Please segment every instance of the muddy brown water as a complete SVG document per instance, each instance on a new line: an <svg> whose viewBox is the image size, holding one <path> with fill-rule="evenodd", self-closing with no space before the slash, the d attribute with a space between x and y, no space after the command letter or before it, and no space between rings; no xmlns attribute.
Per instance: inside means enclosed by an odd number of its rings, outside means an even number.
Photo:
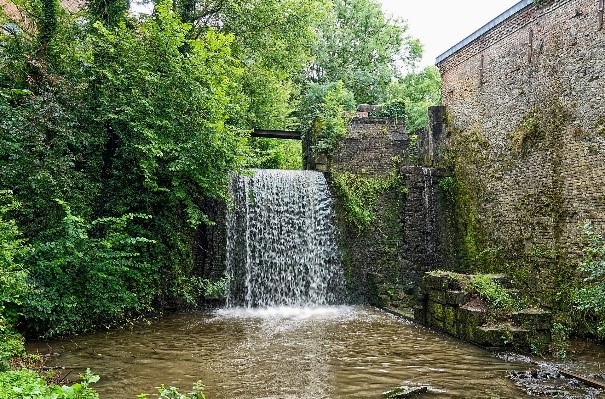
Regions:
<svg viewBox="0 0 605 399"><path fill-rule="evenodd" d="M96 388L104 399L134 399L138 393L154 393L153 387L161 384L178 386L185 393L197 379L204 382L208 399L262 399L380 398L382 392L403 385L429 387L427 398L528 398L506 377L509 370L526 369L528 365L501 360L483 350L372 308L343 306L323 308L281 308L258 310L231 309L204 313L177 314L146 325L83 336L61 341L42 341L30 343L28 350L59 354L50 357L50 365L64 365L71 376L81 373L88 367L102 377Z"/></svg>

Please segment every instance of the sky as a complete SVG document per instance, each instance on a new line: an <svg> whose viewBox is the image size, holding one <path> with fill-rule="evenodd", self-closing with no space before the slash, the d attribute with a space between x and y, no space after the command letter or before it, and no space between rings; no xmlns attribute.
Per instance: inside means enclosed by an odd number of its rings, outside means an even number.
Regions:
<svg viewBox="0 0 605 399"><path fill-rule="evenodd" d="M519 0L426 0L379 0L382 4L386 15L405 18L408 22L410 34L419 39L423 43L425 51L421 66L431 65L435 64L435 58L493 19L506 10L516 4Z"/></svg>

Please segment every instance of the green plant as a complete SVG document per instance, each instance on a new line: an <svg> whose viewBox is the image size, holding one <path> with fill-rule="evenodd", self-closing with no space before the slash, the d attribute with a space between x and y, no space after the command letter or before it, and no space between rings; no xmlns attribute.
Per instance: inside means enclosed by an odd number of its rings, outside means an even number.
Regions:
<svg viewBox="0 0 605 399"><path fill-rule="evenodd" d="M202 299L206 300L211 299L221 300L226 298L228 288L230 281L229 276L225 276L217 280L206 279L195 276L191 277L181 278L176 285L181 289L180 295L188 304L197 304Z"/></svg>
<svg viewBox="0 0 605 399"><path fill-rule="evenodd" d="M497 282L495 275L489 274L475 274L471 275L455 273L450 271L437 270L428 273L434 276L441 276L446 275L450 278L458 283L463 289L479 296L486 304L490 310L508 312L519 310L523 307L523 303L512 295L507 289Z"/></svg>
<svg viewBox="0 0 605 399"><path fill-rule="evenodd" d="M438 186L444 194L444 195L448 200L453 201L455 200L455 183L456 185L455 179L451 176L446 176L442 178L438 181Z"/></svg>
<svg viewBox="0 0 605 399"><path fill-rule="evenodd" d="M11 371L0 373L0 399L98 399L99 395L89 385L99 380L99 376L91 374L89 368L84 375L80 374L80 382L70 385L58 386L60 385L49 384L35 372L31 370L23 369L21 370Z"/></svg>
<svg viewBox="0 0 605 399"><path fill-rule="evenodd" d="M583 285L575 290L573 296L576 309L585 315L591 326L595 334L602 339L605 338L605 241L602 235L594 231L590 223L587 223L582 226L582 233L584 245L583 254L583 260L579 268L583 278Z"/></svg>
<svg viewBox="0 0 605 399"><path fill-rule="evenodd" d="M376 116L385 117L393 119L398 122L406 123L407 114L406 113L406 100L402 99L396 99L388 102L382 105L381 109Z"/></svg>
<svg viewBox="0 0 605 399"><path fill-rule="evenodd" d="M337 147L339 143L347 134L347 121L344 112L353 110L355 106L352 94L345 87L342 81L324 84L310 84L301 103L300 109L301 123L301 129L305 135L311 135L311 141L313 145L311 149L314 154L324 154L330 156Z"/></svg>
<svg viewBox="0 0 605 399"><path fill-rule="evenodd" d="M24 312L26 320L49 335L62 335L86 331L126 317L131 312L138 312L149 309L154 295L154 287L150 286L156 272L154 266L138 260L142 246L153 244L152 240L130 235L127 228L132 219L150 219L148 215L127 214L118 218L108 217L88 222L83 218L73 214L69 205L58 200L65 213L62 223L48 235L47 239L35 243L25 259L30 268L29 276L33 289L26 302Z"/></svg>
<svg viewBox="0 0 605 399"><path fill-rule="evenodd" d="M479 274L472 277L468 283L471 288L476 291L481 298L486 301L488 307L505 311L519 310L521 306L520 302L510 294L511 293L495 281L493 276L488 274Z"/></svg>
<svg viewBox="0 0 605 399"><path fill-rule="evenodd" d="M402 193L407 191L405 187L394 173L386 177L374 178L361 174L357 174L346 172L334 172L332 175L332 180L338 196L342 200L346 213L347 220L351 222L360 230L369 227L376 217L376 208L379 197L389 189L396 187L401 187Z"/></svg>
<svg viewBox="0 0 605 399"><path fill-rule="evenodd" d="M0 371L8 369L10 360L14 357L23 353L23 338L18 334L14 332L14 325L22 314L22 304L29 292L30 287L26 283L27 274L22 264L17 259L25 253L27 248L20 238L20 233L14 221L5 218L8 213L17 209L19 205L14 199L11 191L5 190L0 190Z"/></svg>
<svg viewBox="0 0 605 399"><path fill-rule="evenodd" d="M158 399L205 399L206 397L204 393L205 386L203 385L201 381L199 381L193 385L192 391L187 394L183 394L179 392L178 388L171 386L167 388L162 384L161 386L157 388L158 392ZM137 399L145 399L150 396L147 394L141 394L137 396Z"/></svg>
<svg viewBox="0 0 605 399"><path fill-rule="evenodd" d="M550 350L552 354L558 358L563 359L567 356L567 351L569 342L569 336L572 330L567 326L561 323L557 322L553 324L551 331L551 339Z"/></svg>

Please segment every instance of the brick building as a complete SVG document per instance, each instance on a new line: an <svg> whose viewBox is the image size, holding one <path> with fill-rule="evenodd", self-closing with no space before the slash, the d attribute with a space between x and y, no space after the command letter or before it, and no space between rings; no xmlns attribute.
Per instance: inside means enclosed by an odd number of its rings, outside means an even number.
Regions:
<svg viewBox="0 0 605 399"><path fill-rule="evenodd" d="M537 286L547 302L556 300L551 291L573 275L581 247L579 226L589 221L595 230L605 233L605 51L604 0L559 0L541 1L523 0L439 57L437 61L443 80L442 92L446 115L447 133L443 143L442 166L454 168L459 188L458 218L464 230L467 255L477 269L513 272L530 287Z"/></svg>

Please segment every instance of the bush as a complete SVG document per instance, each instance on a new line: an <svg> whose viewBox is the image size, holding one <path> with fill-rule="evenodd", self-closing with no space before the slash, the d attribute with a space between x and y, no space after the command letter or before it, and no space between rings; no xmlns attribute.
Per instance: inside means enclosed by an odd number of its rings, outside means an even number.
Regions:
<svg viewBox="0 0 605 399"><path fill-rule="evenodd" d="M351 111L355 109L355 105L352 93L345 88L341 81L325 84L310 84L302 100L300 109L301 121L301 129L304 134L312 134L314 139L317 139L312 150L316 154L321 154L331 155L341 140L346 136L347 130L347 123L344 116L346 111Z"/></svg>
<svg viewBox="0 0 605 399"><path fill-rule="evenodd" d="M23 301L27 295L29 289L26 283L26 273L23 267L16 259L23 254L26 248L23 242L19 237L20 233L13 220L6 220L5 217L8 212L17 208L19 204L13 199L11 191L0 191L0 371L8 369L10 360L14 357L23 353L23 342L22 337L14 332L14 326L21 314Z"/></svg>
<svg viewBox="0 0 605 399"><path fill-rule="evenodd" d="M81 381L70 386L66 385L61 386L49 384L34 371L23 369L24 370L11 371L0 373L0 399L99 399L98 394L88 386L98 381L99 377L91 374L89 369L84 375L80 375Z"/></svg>
<svg viewBox="0 0 605 399"><path fill-rule="evenodd" d="M591 225L587 222L582 228L583 239L585 244L583 252L584 257L579 269L583 278L583 283L582 287L576 289L573 296L575 305L578 310L586 316L593 333L603 340L605 337L605 241L602 235L594 231Z"/></svg>
<svg viewBox="0 0 605 399"><path fill-rule="evenodd" d="M83 218L73 215L68 204L58 200L65 212L65 217L56 229L48 233L48 238L35 243L26 260L30 267L30 277L33 289L25 305L25 318L36 329L49 335L63 335L85 331L123 319L131 313L149 310L157 288L151 284L157 271L153 265L138 261L140 247L153 242L145 238L131 236L125 228L133 218L148 219L146 215L128 214L118 218L102 218L89 223Z"/></svg>
<svg viewBox="0 0 605 399"><path fill-rule="evenodd" d="M158 390L158 399L205 399L206 397L204 393L204 386L199 380L193 387L192 391L187 394L183 394L179 392L178 388L172 387L172 386L167 388L163 385L157 388ZM147 394L138 395L137 399L145 399L150 396Z"/></svg>

